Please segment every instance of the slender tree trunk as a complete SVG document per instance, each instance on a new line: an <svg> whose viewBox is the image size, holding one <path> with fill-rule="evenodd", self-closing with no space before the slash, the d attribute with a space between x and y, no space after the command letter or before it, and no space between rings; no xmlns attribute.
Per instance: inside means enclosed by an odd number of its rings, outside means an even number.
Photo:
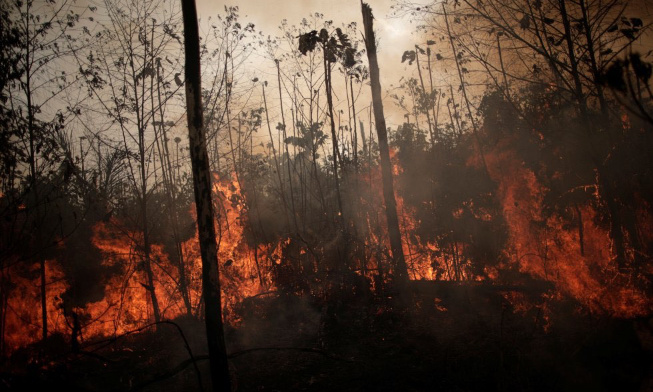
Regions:
<svg viewBox="0 0 653 392"><path fill-rule="evenodd" d="M497 34L497 43L498 55L502 74L504 83L504 94L507 100L511 101L510 95L509 86L507 78L507 74L505 68L503 58L500 38L501 40L501 35Z"/></svg>
<svg viewBox="0 0 653 392"><path fill-rule="evenodd" d="M383 191L392 255L394 260L394 266L395 277L400 286L407 282L408 276L407 267L403 252L401 236L395 200L393 182L386 127L382 102L380 79L380 74L376 52L376 43L373 28L373 17L371 7L367 4L362 2L362 10L365 35L365 42L370 70L370 77L374 111L381 163Z"/></svg>
<svg viewBox="0 0 653 392"><path fill-rule="evenodd" d="M355 100L353 88L353 77L349 77L351 98L352 99L351 103L352 109L351 107L353 122L352 121L353 132L353 160L355 171L358 174L358 136L356 119Z"/></svg>
<svg viewBox="0 0 653 392"><path fill-rule="evenodd" d="M326 48L323 47L325 82L328 109L329 111L330 122L332 141L333 165L336 193L338 205L338 220L344 228L344 220L340 187L338 172L338 162L341 161L338 146L338 139L336 133L335 122L333 110L331 79L331 66L326 57Z"/></svg>
<svg viewBox="0 0 653 392"><path fill-rule="evenodd" d="M467 95L464 78L458 59L457 51L455 47L454 40L448 20L448 17L444 3L442 5L445 22L454 59L460 82L460 86L462 91L469 117L472 124L472 131L478 145L478 149L481 160L481 162L486 173L488 173L488 171L481 141L478 132L478 128L476 122L472 113L470 101Z"/></svg>
<svg viewBox="0 0 653 392"><path fill-rule="evenodd" d="M610 216L610 236L613 241L613 251L617 259L617 263L621 269L626 268L626 242L624 236L621 209L617 203L610 177L604 172L602 160L599 156L593 143L588 143L586 147L596 166L598 175L598 185L603 199L608 209ZM568 55L571 68L571 72L574 82L575 93L581 118L585 125L585 131L588 136L592 138L592 120L588 113L587 102L583 90L580 74L578 60L575 53L573 40L571 34L572 29L570 19L566 9L566 5L564 0L559 0L559 6L564 28L564 34L567 45ZM583 3L582 5L584 17L586 14Z"/></svg>
<svg viewBox="0 0 653 392"><path fill-rule="evenodd" d="M278 84L278 89L280 100L280 108L282 120L282 128L281 130L283 138L283 142L285 146L287 169L289 185L289 195L291 203L291 211L293 223L296 231L299 232L299 226L298 226L296 209L294 195L294 187L291 170L291 157L289 153L289 149L288 145L285 141L287 137L287 133L283 103L283 99L281 86L280 65L280 60L275 60L277 70Z"/></svg>
<svg viewBox="0 0 653 392"><path fill-rule="evenodd" d="M608 114L607 103L604 96L603 87L600 78L600 73L596 57L596 50L594 45L595 41L592 37L592 32L590 24L590 16L587 9L586 0L579 0L579 4L581 9L585 35L586 37L587 46L594 84L596 88L602 114L606 115Z"/></svg>
<svg viewBox="0 0 653 392"><path fill-rule="evenodd" d="M578 62L575 54L573 41L571 35L571 27L569 17L566 10L565 0L558 0L564 28L564 34L567 45L568 53L571 69L572 76L574 81L575 92L579 106L580 113L585 121L587 118L587 105L583 93L582 83L580 79L580 74L578 68Z"/></svg>
<svg viewBox="0 0 653 392"><path fill-rule="evenodd" d="M222 320L221 300L216 237L212 197L211 175L204 131L201 89L200 54L197 14L194 0L182 0L182 7L184 27L187 118L189 131L190 153L192 168L202 266L203 297L205 304L205 320L213 391L231 391L231 387Z"/></svg>
<svg viewBox="0 0 653 392"><path fill-rule="evenodd" d="M192 316L192 307L191 305L183 251L183 246L180 233L179 216L177 208L177 191L174 176L174 170L171 161L165 122L164 119L161 85L162 76L160 74L162 68L159 60L156 67L157 93L157 110L160 122L158 139L160 139L160 143L159 154L161 158L161 165L164 182L169 202L170 220L177 259L177 268L179 276L179 281L178 285L186 310L188 316Z"/></svg>
<svg viewBox="0 0 653 392"><path fill-rule="evenodd" d="M233 140L230 110L226 108L227 126L230 148L230 154L232 159L233 165L233 171L235 175L236 181L242 190L242 185L240 179L239 165L236 158L235 145Z"/></svg>
<svg viewBox="0 0 653 392"><path fill-rule="evenodd" d="M416 64L421 85L422 89L422 94L426 95L425 85L419 60L419 53L420 49L416 46L415 50L416 60ZM435 142L433 126L431 119L430 112L428 106L425 109L429 131L429 136L432 148L434 146Z"/></svg>
<svg viewBox="0 0 653 392"><path fill-rule="evenodd" d="M266 81L262 86L262 91L264 103L264 107L266 115L266 120L270 142L273 154L276 170L277 177L279 182L280 189L280 193L285 214L286 227L290 229L290 224L288 206L285 196L285 188L281 177L282 173L277 154L271 129L271 127L265 91L265 86L267 83Z"/></svg>
<svg viewBox="0 0 653 392"><path fill-rule="evenodd" d="M36 158L36 152L34 128L35 128L34 119L35 116L32 99L31 68L31 50L29 31L29 22L26 22L26 35L27 49L25 58L27 67L26 72L25 92L27 101L28 123L29 145L29 158L30 180L34 202L34 207L36 212L35 223L37 246L42 249L42 238L40 209L37 185ZM46 340L48 333L47 298L46 285L46 261L40 250L37 253L39 262L40 280L40 297L42 329L42 339ZM27 13L30 14L31 3L27 1Z"/></svg>
<svg viewBox="0 0 653 392"><path fill-rule="evenodd" d="M430 94L433 99L433 104L431 108L433 113L433 124L434 140L437 141L440 137L438 129L439 111L440 107L438 103L441 95L439 91L435 98L433 95L433 82L431 62L431 52L430 48L427 48L427 63L429 75ZM435 108L437 104L437 112ZM432 144L432 149L434 146Z"/></svg>
<svg viewBox="0 0 653 392"><path fill-rule="evenodd" d="M161 319L160 310L155 290L153 273L151 263L151 255L147 209L147 185L145 149L144 130L142 126L139 126L139 142L141 174L141 213L143 240L144 262L144 268L146 273L147 283L146 288L150 296L152 304L154 319L157 324Z"/></svg>
<svg viewBox="0 0 653 392"><path fill-rule="evenodd" d="M367 143L365 133L363 120L360 120L359 123L360 130L361 134L361 138L363 147L362 153L363 151L363 157L364 157L367 151Z"/></svg>
<svg viewBox="0 0 653 392"><path fill-rule="evenodd" d="M409 85L412 100L413 106L413 113L415 124L415 129L420 130L418 113L416 95L415 89L414 87Z"/></svg>
<svg viewBox="0 0 653 392"><path fill-rule="evenodd" d="M452 123L452 128L456 129L455 124L457 127L457 133L459 138L462 137L462 126L460 122L460 118L454 96L453 86L449 85L451 105L450 109L448 105L450 119ZM451 109L453 108L453 115Z"/></svg>

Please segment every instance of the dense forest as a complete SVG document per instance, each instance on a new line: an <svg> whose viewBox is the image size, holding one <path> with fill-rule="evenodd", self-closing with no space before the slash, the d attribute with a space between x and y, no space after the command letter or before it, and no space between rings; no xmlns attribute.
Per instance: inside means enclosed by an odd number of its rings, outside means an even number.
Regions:
<svg viewBox="0 0 653 392"><path fill-rule="evenodd" d="M276 31L261 31L234 5L198 21L193 0L0 0L0 389L14 391L59 387L79 391L184 390L409 390L649 390L653 388L653 50L647 2L620 0L504 0L392 1L391 15L373 15L374 1L346 20L329 20L318 9L302 18L281 20ZM414 29L401 58L387 59L379 23L390 19Z"/></svg>

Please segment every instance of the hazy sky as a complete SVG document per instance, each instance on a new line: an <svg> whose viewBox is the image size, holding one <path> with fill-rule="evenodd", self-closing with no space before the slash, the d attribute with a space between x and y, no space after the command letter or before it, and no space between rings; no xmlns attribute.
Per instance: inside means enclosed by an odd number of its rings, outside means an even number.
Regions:
<svg viewBox="0 0 653 392"><path fill-rule="evenodd" d="M224 6L239 6L241 23L254 23L257 30L274 37L280 34L278 27L284 18L290 26L299 24L303 18L317 12L324 14L325 20L332 20L336 27L356 21L362 31L362 21L360 0L196 0L200 19L206 21L209 17L224 13ZM408 63L401 64L401 58L404 51L412 49L413 45L426 39L415 36L416 23L407 18L391 17L393 0L367 0L374 12L376 36L380 43L378 50L381 72L381 80L388 125L394 127L403 121L403 116L388 95L391 91L392 85L397 86L400 82L400 78L413 76L414 66L409 68ZM627 16L637 16L649 23L653 20L653 0L631 0ZM262 78L276 75L273 63L267 64L263 61L251 65ZM650 49L651 37L649 32L635 50L646 52ZM363 109L368 103L369 97L365 96L357 109ZM436 68L433 73L448 71Z"/></svg>
<svg viewBox="0 0 653 392"><path fill-rule="evenodd" d="M253 22L258 29L273 36L278 33L278 27L283 19L287 19L289 25L298 24L302 18L316 12L323 13L326 20L332 20L336 26L353 22L357 22L362 31L361 6L359 0L246 0L236 1L214 0L197 0L199 17L205 19L209 16L224 13L224 6L239 5L242 22ZM372 1L368 0L374 12L377 35L381 40L380 55L387 56L393 56L398 60L409 45L411 32L414 26L405 20L388 17L392 0Z"/></svg>
<svg viewBox="0 0 653 392"><path fill-rule="evenodd" d="M316 12L324 14L324 19L333 21L335 27L352 22L357 22L360 31L363 31L360 0L242 0L238 1L212 0L197 0L198 13L201 20L205 21L208 17L224 13L224 6L239 5L241 23L254 23L257 30L261 30L265 34L274 37L280 34L279 26L285 18L290 26L299 24L302 19ZM410 35L416 26L405 19L389 17L393 0L368 1L373 10L375 18L374 24L377 37L380 43L378 50L382 83L382 87L384 91L387 120L390 126L396 126L395 122L402 122L402 116L394 114L392 101L387 95L391 84L397 85L401 77L407 75L404 71L406 65L401 63L401 57L404 51L410 49L415 38ZM252 65L263 67L262 73L276 74L273 70L274 65L270 60L270 64L264 64ZM363 110L368 103L361 102L356 111ZM362 98L366 101L370 98Z"/></svg>

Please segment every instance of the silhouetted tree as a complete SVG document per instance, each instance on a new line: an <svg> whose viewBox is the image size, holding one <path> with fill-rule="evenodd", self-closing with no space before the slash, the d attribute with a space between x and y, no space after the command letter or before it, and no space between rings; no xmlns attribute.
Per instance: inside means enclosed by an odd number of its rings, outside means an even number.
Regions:
<svg viewBox="0 0 653 392"><path fill-rule="evenodd" d="M405 284L408 278L407 268L403 250L395 197L387 134L381 94L380 75L376 51L376 44L374 31L372 10L368 4L362 2L362 10L365 35L365 41L369 63L370 77L374 110L381 163L384 202L393 260L395 278L400 285Z"/></svg>
<svg viewBox="0 0 653 392"><path fill-rule="evenodd" d="M202 282L205 305L205 321L213 391L230 391L231 387L222 320L221 297L212 196L211 175L204 128L201 87L200 50L199 33L196 8L194 0L182 0L184 28L187 117L189 132L190 151L197 216L198 231L202 262Z"/></svg>

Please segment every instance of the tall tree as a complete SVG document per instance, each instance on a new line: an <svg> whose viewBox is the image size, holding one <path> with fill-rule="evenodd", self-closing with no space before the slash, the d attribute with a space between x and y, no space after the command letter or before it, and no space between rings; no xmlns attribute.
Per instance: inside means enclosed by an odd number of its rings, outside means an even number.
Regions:
<svg viewBox="0 0 653 392"><path fill-rule="evenodd" d="M205 321L213 391L230 391L231 389L223 328L221 305L221 294L218 265L216 234L213 209L211 176L204 127L201 88L200 48L196 6L194 0L182 0L182 8L184 27L186 96L190 151L197 215L198 231L202 263L202 271L203 293L205 305Z"/></svg>
<svg viewBox="0 0 653 392"><path fill-rule="evenodd" d="M343 61L343 65L347 68L355 65L355 50L352 46L348 37L339 27L335 31L336 35L330 35L326 28L322 28L319 33L316 30L300 35L299 40L299 50L304 55L315 50L319 42L323 57L324 77L332 141L333 166L337 200L338 204L338 221L344 229L344 222L342 198L338 173L338 165L342 163L342 158L338 146L338 139L336 131L334 112L332 80L332 64L338 61L339 59Z"/></svg>
<svg viewBox="0 0 653 392"><path fill-rule="evenodd" d="M400 285L405 284L408 279L407 267L403 251L395 198L391 164L390 159L387 133L381 94L380 75L377 57L375 36L373 28L373 16L371 7L366 3L362 3L362 11L366 45L368 58L374 111L381 163L384 202L394 266L395 277Z"/></svg>

